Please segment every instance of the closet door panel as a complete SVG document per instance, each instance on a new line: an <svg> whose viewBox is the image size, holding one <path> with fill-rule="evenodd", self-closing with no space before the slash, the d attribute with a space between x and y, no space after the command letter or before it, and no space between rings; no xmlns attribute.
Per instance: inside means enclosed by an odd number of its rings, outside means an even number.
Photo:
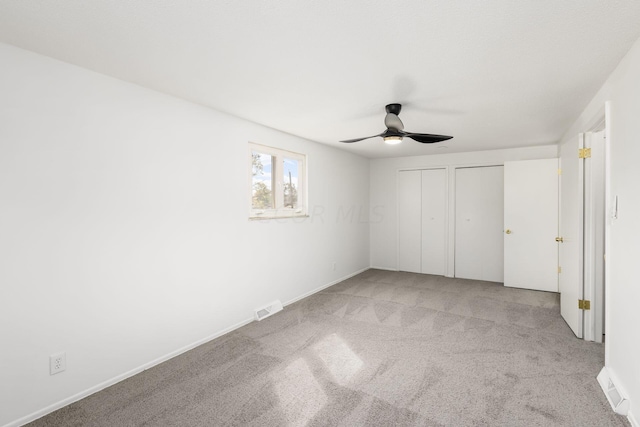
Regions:
<svg viewBox="0 0 640 427"><path fill-rule="evenodd" d="M422 255L421 272L426 274L441 275L445 275L446 237L446 205L447 201L446 184L446 169L422 170Z"/></svg>
<svg viewBox="0 0 640 427"><path fill-rule="evenodd" d="M421 171L417 170L415 171L398 171L398 267L400 271L421 273Z"/></svg>
<svg viewBox="0 0 640 427"><path fill-rule="evenodd" d="M483 238L485 243L484 250L483 280L504 283L504 238L503 234L504 226L504 166L485 168L485 177L488 189L486 204L484 234Z"/></svg>
<svg viewBox="0 0 640 427"><path fill-rule="evenodd" d="M503 282L504 248L503 250L504 181L502 165L492 167L462 168L456 170L455 195L456 206L455 223L455 277L499 282Z"/></svg>

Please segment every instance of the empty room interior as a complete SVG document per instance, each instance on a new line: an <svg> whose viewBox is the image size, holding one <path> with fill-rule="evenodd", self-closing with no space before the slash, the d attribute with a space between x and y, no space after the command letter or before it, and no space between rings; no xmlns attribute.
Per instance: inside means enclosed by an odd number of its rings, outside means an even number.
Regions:
<svg viewBox="0 0 640 427"><path fill-rule="evenodd" d="M277 1L156 2L7 0L0 2L0 426L640 426L640 290L640 169L634 163L640 156L640 2L632 0L532 1L409 0L402 2Z"/></svg>

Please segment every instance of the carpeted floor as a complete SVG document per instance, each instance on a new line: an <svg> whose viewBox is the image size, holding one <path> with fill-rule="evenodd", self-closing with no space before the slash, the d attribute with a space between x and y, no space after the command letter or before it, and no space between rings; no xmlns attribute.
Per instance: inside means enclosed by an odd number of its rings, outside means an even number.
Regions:
<svg viewBox="0 0 640 427"><path fill-rule="evenodd" d="M603 363L604 346L576 339L559 315L559 298L557 294L505 288L499 284L415 274L370 270L292 305L262 322L255 322L29 424L35 426L482 426L627 426L626 419L613 413L595 379Z"/></svg>

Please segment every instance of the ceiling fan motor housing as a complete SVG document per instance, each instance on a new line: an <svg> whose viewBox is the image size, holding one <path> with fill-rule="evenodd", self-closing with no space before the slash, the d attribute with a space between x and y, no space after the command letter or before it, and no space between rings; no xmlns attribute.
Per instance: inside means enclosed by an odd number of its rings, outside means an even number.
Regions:
<svg viewBox="0 0 640 427"><path fill-rule="evenodd" d="M389 113L397 115L400 113L402 106L403 105L396 103L392 103L394 104L390 104L386 105L385 109L387 113Z"/></svg>

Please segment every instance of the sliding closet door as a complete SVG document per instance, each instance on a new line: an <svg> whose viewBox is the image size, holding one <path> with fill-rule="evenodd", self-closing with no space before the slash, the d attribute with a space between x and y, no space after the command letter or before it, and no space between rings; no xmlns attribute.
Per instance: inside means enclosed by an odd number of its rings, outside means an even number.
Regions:
<svg viewBox="0 0 640 427"><path fill-rule="evenodd" d="M399 233L398 246L398 267L400 271L421 273L421 171L417 170L415 171L400 171L398 174L398 227Z"/></svg>
<svg viewBox="0 0 640 427"><path fill-rule="evenodd" d="M504 200L504 179L502 165L492 167L462 168L456 170L455 195L455 277L498 282L503 282L504 248L503 230Z"/></svg>
<svg viewBox="0 0 640 427"><path fill-rule="evenodd" d="M422 170L422 257L421 272L426 274L445 275L445 265L446 243L445 239L446 231L446 205L447 201L446 186L446 173L445 169Z"/></svg>

